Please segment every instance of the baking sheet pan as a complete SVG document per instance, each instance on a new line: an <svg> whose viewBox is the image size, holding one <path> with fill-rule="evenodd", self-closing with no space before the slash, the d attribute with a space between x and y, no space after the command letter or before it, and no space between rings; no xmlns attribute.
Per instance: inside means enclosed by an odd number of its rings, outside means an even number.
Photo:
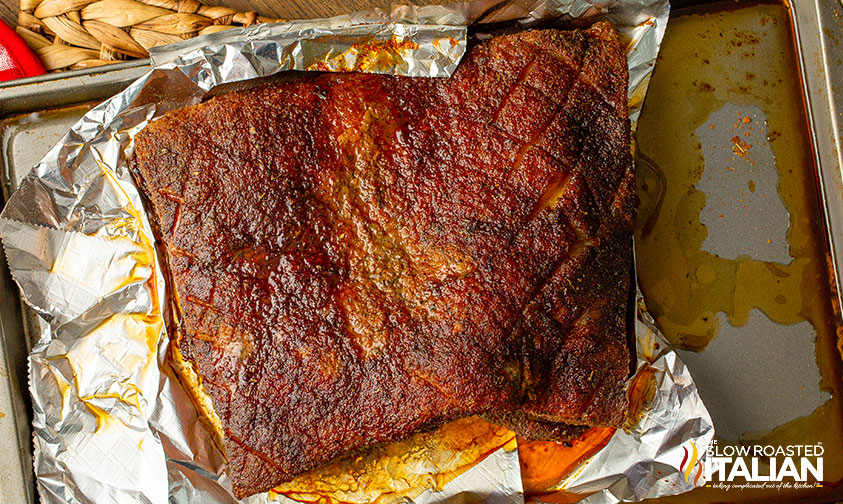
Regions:
<svg viewBox="0 0 843 504"><path fill-rule="evenodd" d="M672 343L679 346L713 418L719 446L781 446L818 443L825 447L824 485L803 489L724 490L712 484L664 502L837 501L843 494L838 486L843 479L843 441L839 290L840 219L837 214L841 199L839 130L829 131L841 118L836 86L841 61L830 56L842 30L837 2L721 2L673 10L637 133L637 180L642 201L642 217L636 237L640 284L649 308Z"/></svg>
<svg viewBox="0 0 843 504"><path fill-rule="evenodd" d="M843 31L838 6L821 0L801 0L790 5L798 46L796 56L802 66L807 107L806 114L818 178L822 182L818 191L832 256L837 258L843 249L843 187L840 180L841 161L840 132L843 91L834 87L843 85L843 66L835 64L833 48ZM22 377L25 373L25 351L28 347L24 326L28 317L21 313L21 307L3 262L3 270L0 285L3 347L2 364L6 368L0 368L0 411L13 422L0 422L0 444L6 453L19 453L21 458L5 457L0 470L3 496L14 502L35 501L32 477L28 424L29 418ZM103 98L115 92L142 72L144 62L117 69L84 72L74 77L65 77L0 88L0 109L4 115L11 112L30 113L59 105ZM25 117L6 119L2 126L4 189L11 191L19 179L57 140L58 131L84 113L86 106L32 117L33 121L27 122ZM836 282L841 273L839 261L834 261L832 272ZM33 157L8 156L17 149ZM38 331L38 327L28 327L32 331Z"/></svg>
<svg viewBox="0 0 843 504"><path fill-rule="evenodd" d="M0 458L0 494L5 502L36 502L32 468L31 411L27 382L26 357L40 331L38 319L33 312L20 302L17 290L10 277L5 258L0 263L0 349L0 432L0 450L5 454L17 454ZM0 161L4 201L32 166L64 135L71 125L90 109L91 103L46 111L17 114L0 120L0 140L3 146Z"/></svg>

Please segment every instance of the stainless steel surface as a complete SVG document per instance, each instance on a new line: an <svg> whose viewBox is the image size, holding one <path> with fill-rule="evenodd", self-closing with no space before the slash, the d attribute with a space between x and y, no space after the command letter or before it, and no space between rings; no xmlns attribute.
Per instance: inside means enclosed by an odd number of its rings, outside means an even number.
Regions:
<svg viewBox="0 0 843 504"><path fill-rule="evenodd" d="M677 351L699 384L700 394L716 423L717 437L736 442L745 432L765 432L796 418L809 415L831 396L817 387L820 378L815 359L815 331L807 320L788 326L778 325L757 309L752 311L748 323L741 327L732 326L724 315L720 312L721 333L703 352Z"/></svg>
<svg viewBox="0 0 843 504"><path fill-rule="evenodd" d="M29 349L23 336L24 332L21 317L21 306L16 288L11 280L5 258L0 258L0 339L0 410L0 451L4 456L0 458L0 495L4 502L27 503L35 503L35 493L32 466L32 450L29 408L30 404L27 388L26 357Z"/></svg>
<svg viewBox="0 0 843 504"><path fill-rule="evenodd" d="M818 388L821 378L816 364L815 349L816 331L808 321L787 325L776 324L758 309L753 309L746 325L733 326L722 312L717 314L722 330L703 353L680 351L681 355L698 380L701 393L716 423L718 437L736 442L744 433L769 431L796 418L809 415L831 396ZM700 222L706 226L708 233L701 248L721 257L733 260L746 255L757 261L786 264L792 262L787 235L791 218L779 194L780 181L774 153L768 141L770 133L763 109L756 105L728 104L713 112L696 131L701 141L705 170L695 188L705 194L706 204L700 215ZM778 50L774 47L764 48L769 40L762 38L754 51Z"/></svg>
<svg viewBox="0 0 843 504"><path fill-rule="evenodd" d="M644 112L639 129L640 152L648 155L642 171L646 226L638 243L646 245L641 284L647 300L674 343L703 352L679 352L693 374L714 421L720 445L785 444L820 442L827 446L824 485L813 490L732 492L703 487L679 502L747 502L839 499L843 494L834 487L841 479L840 354L836 347L841 319L832 306L839 298L843 188L840 181L840 105L843 28L843 5L838 1L797 0L789 4L770 2L726 2L674 12L654 76ZM828 240L835 262L827 267ZM643 271L657 272L646 279Z"/></svg>
<svg viewBox="0 0 843 504"><path fill-rule="evenodd" d="M107 97L118 92L149 70L149 60L137 60L102 67L51 74L1 83L0 88L0 117L18 113L44 110Z"/></svg>
<svg viewBox="0 0 843 504"><path fill-rule="evenodd" d="M5 456L0 459L0 501L12 503L36 503L37 499L34 482L31 429L31 403L27 386L27 355L41 331L41 319L20 301L17 288L10 277L4 252L0 252L0 339L0 450ZM35 112L6 118L0 122L0 179L2 186L2 201L5 201L31 169L86 111L90 109L90 105L78 105L53 111ZM118 77L113 83L86 90L86 100L105 98L102 93L122 86ZM66 103L68 97L56 96L52 100L57 103ZM7 98L0 88L0 103ZM104 78L101 83L106 84L108 79ZM39 90L38 94L50 94Z"/></svg>
<svg viewBox="0 0 843 504"><path fill-rule="evenodd" d="M4 200L8 198L21 181L54 144L58 143L76 121L90 109L93 104L88 104L41 112L33 112L8 118L0 122L0 144L2 151L0 159L2 169L0 180L3 184Z"/></svg>
<svg viewBox="0 0 843 504"><path fill-rule="evenodd" d="M78 69L47 73L41 75L6 81L0 81L0 90L21 86L26 86L32 84L63 80L83 76L88 76L113 72L130 68L141 67L150 67L150 59L135 59L126 61L117 61L110 64Z"/></svg>
<svg viewBox="0 0 843 504"><path fill-rule="evenodd" d="M787 264L791 262L787 238L790 216L778 192L779 179L774 154L767 140L768 131L764 111L756 105L738 105L728 103L714 112L696 130L701 142L705 169L695 188L706 195L706 204L700 215L700 222L706 226L708 233L701 248L721 257L734 260L741 256L749 256L756 260Z"/></svg>
<svg viewBox="0 0 843 504"><path fill-rule="evenodd" d="M835 284L837 288L838 306L843 306L843 291L840 287L843 275L843 49L840 45L843 41L843 3L839 0L792 0L791 11L799 54L800 68L812 132L816 162L821 183L820 188L825 208L825 224L829 232Z"/></svg>
<svg viewBox="0 0 843 504"><path fill-rule="evenodd" d="M209 47L144 76L119 95L91 110L21 184L0 221L9 262L26 298L49 323L49 331L30 354L38 483L42 499L59 502L73 496L86 501L105 494L115 500L165 501L176 485L208 501L229 502L224 462L205 429L196 429L196 412L161 360L168 342L162 317L165 292L138 192L127 172L125 153L130 152L132 136L150 120L172 108L198 102L213 86L274 73L285 63L296 63L268 39L247 39ZM589 497L595 502L673 494L692 488L680 469L682 443L691 441L704 451L714 431L690 376L673 351L660 344L657 351L649 349L653 371L642 363L641 372L663 393L644 399L648 407L628 429L617 429L600 459L564 482L566 490L599 494ZM605 15L618 26L629 53L632 105L640 103L667 17L667 4L661 1L636 3L618 0ZM503 472L486 470L490 461L480 459L464 475L476 484L456 491L477 496L489 491L515 503L522 499L518 454L509 451ZM414 75L447 75L450 66L439 57L455 54L429 50L383 70ZM546 3L532 2L538 18L556 11L571 16L590 3ZM458 30L429 25L395 31L397 36L416 32L437 36ZM340 42L340 46L323 45L331 58L348 41L340 37L324 37L324 31L299 35ZM415 501L439 502L444 495L436 491L430 495L409 495ZM652 341L647 324L638 320L636 335ZM655 480L646 476L657 467L663 476ZM371 32L380 36L383 25L372 25ZM268 495L256 495L249 500L262 503ZM497 13L500 3L483 4ZM604 15L585 7L581 13ZM197 468L203 477L187 477ZM448 14L447 6L435 11ZM630 108L633 121L638 109Z"/></svg>

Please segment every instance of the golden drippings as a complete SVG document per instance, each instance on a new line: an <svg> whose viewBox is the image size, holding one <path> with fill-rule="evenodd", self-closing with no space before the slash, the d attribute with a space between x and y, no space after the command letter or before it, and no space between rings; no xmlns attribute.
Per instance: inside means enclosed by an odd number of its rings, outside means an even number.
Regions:
<svg viewBox="0 0 843 504"><path fill-rule="evenodd" d="M542 441L530 441L518 438L518 445L523 487L525 495L539 497L542 502L551 502L546 499L550 494L547 489L553 489L584 461L604 447L615 432L615 428L592 428L585 432L581 437L567 445L561 443ZM583 498L582 494L569 494L576 497L575 501ZM560 494L565 492L553 491L552 495Z"/></svg>
<svg viewBox="0 0 843 504"><path fill-rule="evenodd" d="M648 406L653 399L658 388L658 384L655 376L656 370L646 363L638 372L629 385L628 391L629 399L629 408L624 428L627 432L642 421L647 416Z"/></svg>
<svg viewBox="0 0 843 504"><path fill-rule="evenodd" d="M564 491L565 480L575 474L575 470L582 469L583 463L604 447L615 433L615 428L593 427L577 439L569 443L561 443L541 441L529 441L521 438L517 438L523 488L525 495L530 497L529 502L561 503L576 502L582 499L585 495ZM624 428L628 429L642 420L647 414L647 405L651 403L657 389L656 370L646 364L631 381L628 388L629 410Z"/></svg>
<svg viewBox="0 0 843 504"><path fill-rule="evenodd" d="M300 475L290 482L280 485L270 492L270 499L279 494L300 502L332 504L353 503L374 503L385 504L401 502L414 498L427 490L441 490L451 481L502 447L510 451L516 449L515 435L509 430L489 423L477 417L469 417L446 424L433 431L416 434L406 440L385 445L358 456L348 457L316 470Z"/></svg>
<svg viewBox="0 0 843 504"><path fill-rule="evenodd" d="M720 331L717 313L723 312L732 326L745 326L754 307L778 324L792 324L807 320L817 332L816 353L822 388L833 397L808 417L794 420L764 435L744 436L740 444L766 443L777 445L824 442L825 487L812 490L810 495L830 496L829 482L843 482L843 412L841 408L841 355L837 348L839 320L830 281L828 252L822 227L811 151L788 9L783 4L763 3L737 8L733 4L705 7L701 12L674 16L668 26L636 136L641 155L636 163L643 218L636 236L636 254L639 279L648 307L670 341L680 347L702 351ZM699 218L706 196L695 188L706 166L698 130L712 113L728 104L761 107L767 119L769 143L776 159L779 196L791 215L787 237L792 263L786 264L758 261L745 256L730 261L700 249L708 231ZM804 490L746 490L728 493L729 502L764 501L789 501L809 494ZM702 488L680 497L665 498L664 502L706 502L723 500L725 494L720 490ZM738 137L727 147L744 157L752 150ZM755 192L754 180L747 187Z"/></svg>
<svg viewBox="0 0 843 504"><path fill-rule="evenodd" d="M373 40L363 43L353 44L350 48L343 52L314 63L307 67L307 70L326 71L364 71L388 70L398 66L407 59L409 52L419 48L418 44L410 40L403 40L396 36L386 40ZM453 38L437 40L437 48L444 42L453 42L452 47L456 42ZM350 66L349 62L354 62Z"/></svg>

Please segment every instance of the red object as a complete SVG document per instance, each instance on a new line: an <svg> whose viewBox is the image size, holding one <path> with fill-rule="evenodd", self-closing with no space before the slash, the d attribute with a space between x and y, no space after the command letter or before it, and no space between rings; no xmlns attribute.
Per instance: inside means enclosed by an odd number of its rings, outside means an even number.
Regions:
<svg viewBox="0 0 843 504"><path fill-rule="evenodd" d="M5 81L40 75L47 72L36 55L17 34L16 32L5 23L0 20L0 81Z"/></svg>

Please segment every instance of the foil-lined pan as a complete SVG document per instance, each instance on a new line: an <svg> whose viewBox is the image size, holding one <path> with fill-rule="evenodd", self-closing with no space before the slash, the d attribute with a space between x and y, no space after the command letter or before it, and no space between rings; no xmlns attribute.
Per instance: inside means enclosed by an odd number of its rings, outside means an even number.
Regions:
<svg viewBox="0 0 843 504"><path fill-rule="evenodd" d="M9 266L26 302L42 318L42 333L30 356L30 388L33 404L34 457L38 488L43 502L233 502L223 457L167 362L166 289L154 246L154 239L137 190L126 169L134 134L167 111L197 103L220 86L267 76L286 70L361 71L424 77L446 77L453 72L465 50L468 37L492 23L511 22L521 27L578 24L607 20L617 26L628 52L630 116L634 127L670 10L666 0L565 0L507 1L482 0L468 3L421 7L404 6L325 19L266 25L227 31L187 41L153 52L154 68L119 94L88 112L26 177L0 216L0 227ZM690 446L704 455L714 429L687 370L662 339L643 309L639 309L635 329L638 342L638 375L649 373L649 392L634 423L615 432L604 447L546 490L586 496L587 502L612 502L679 493L704 482L691 478L682 455ZM476 457L444 484L441 472L442 450L432 445L416 460L422 483L410 489L397 476L389 483L398 491L377 495L377 501L443 502L455 498L515 504L525 501L517 445L513 435L488 454ZM297 499L302 494L271 492L245 499L254 503ZM366 496L344 488L343 500L365 502Z"/></svg>

